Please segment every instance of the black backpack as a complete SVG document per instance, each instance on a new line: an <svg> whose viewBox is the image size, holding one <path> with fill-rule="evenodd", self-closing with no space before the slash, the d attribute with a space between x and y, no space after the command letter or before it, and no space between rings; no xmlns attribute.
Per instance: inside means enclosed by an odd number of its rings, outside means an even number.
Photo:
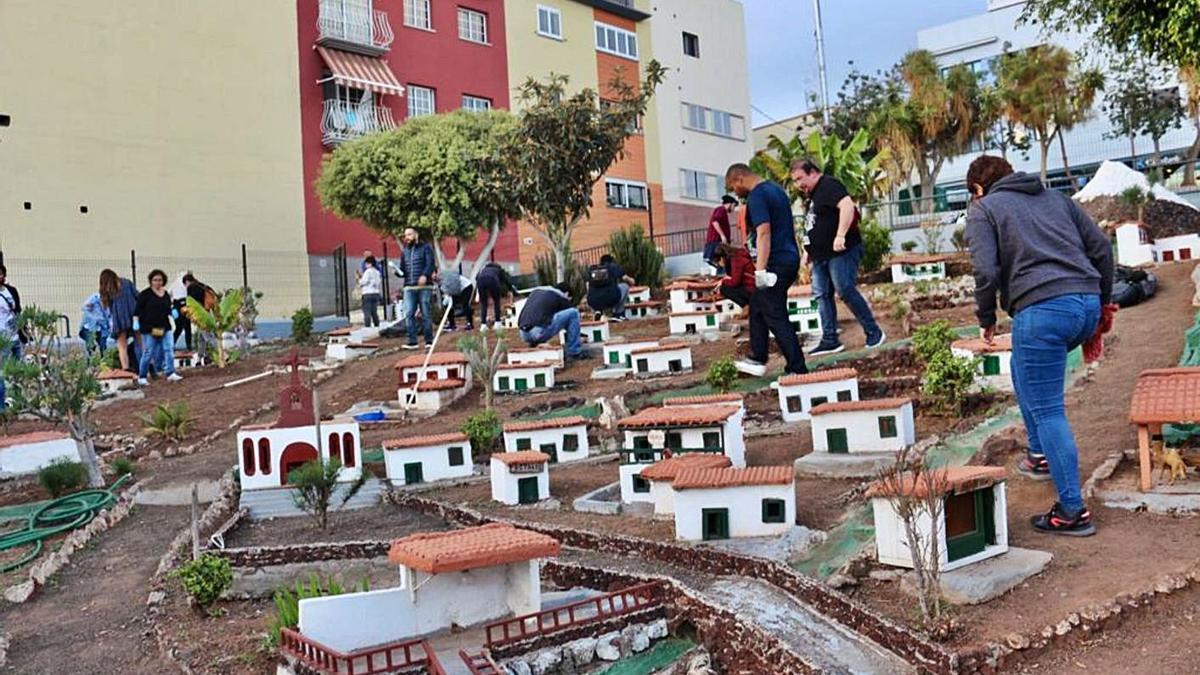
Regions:
<svg viewBox="0 0 1200 675"><path fill-rule="evenodd" d="M594 265L589 268L589 285L593 288L605 288L611 286L613 283L611 276L609 267L605 265Z"/></svg>

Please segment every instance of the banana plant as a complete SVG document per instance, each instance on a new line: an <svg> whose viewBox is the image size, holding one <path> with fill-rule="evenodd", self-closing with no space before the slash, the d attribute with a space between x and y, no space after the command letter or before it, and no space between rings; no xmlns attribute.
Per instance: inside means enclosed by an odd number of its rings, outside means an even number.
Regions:
<svg viewBox="0 0 1200 675"><path fill-rule="evenodd" d="M228 361L222 336L227 332L233 331L238 325L244 300L243 289L235 289L225 293L212 312L205 308L203 304L188 296L186 310L193 324L202 332L212 337L215 344L217 366L223 369Z"/></svg>
<svg viewBox="0 0 1200 675"><path fill-rule="evenodd" d="M889 151L885 149L867 159L865 155L871 146L870 136L865 129L860 129L848 143L835 135L814 131L804 140L798 135L786 141L773 135L769 139L766 149L758 152L751 162L751 167L760 175L781 184L793 200L801 197L799 189L791 180L790 169L793 160L808 159L820 167L824 173L832 176L844 184L853 198L861 203L877 199L888 191L890 178L884 168L889 158Z"/></svg>

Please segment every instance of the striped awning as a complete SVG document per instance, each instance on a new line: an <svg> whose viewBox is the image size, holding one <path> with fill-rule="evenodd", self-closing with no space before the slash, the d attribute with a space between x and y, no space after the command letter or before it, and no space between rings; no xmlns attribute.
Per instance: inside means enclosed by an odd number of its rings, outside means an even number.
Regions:
<svg viewBox="0 0 1200 675"><path fill-rule="evenodd" d="M378 58L317 46L316 48L323 61L332 73L330 77L318 81L323 82L330 80L347 87L366 90L380 94L403 95L404 90L387 63Z"/></svg>

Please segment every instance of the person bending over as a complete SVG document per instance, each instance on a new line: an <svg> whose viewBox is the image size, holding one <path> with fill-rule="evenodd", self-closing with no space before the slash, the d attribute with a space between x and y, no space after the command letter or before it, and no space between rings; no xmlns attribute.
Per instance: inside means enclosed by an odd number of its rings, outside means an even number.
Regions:
<svg viewBox="0 0 1200 675"><path fill-rule="evenodd" d="M628 298L630 287L637 282L626 273L610 254L603 254L599 263L589 269L587 300L588 306L595 312L598 321L603 312L608 311L615 322L625 321L625 304Z"/></svg>
<svg viewBox="0 0 1200 675"><path fill-rule="evenodd" d="M719 292L721 296L734 302L740 307L746 308L755 290L755 265L747 250L743 247L727 243L723 243L715 249L712 261L727 272L719 285Z"/></svg>
<svg viewBox="0 0 1200 675"><path fill-rule="evenodd" d="M591 357L582 347L580 337L580 314L567 292L565 283L557 286L539 287L530 293L518 318L518 324L521 337L531 348L552 339L561 332L565 332L564 347L568 358L583 360Z"/></svg>

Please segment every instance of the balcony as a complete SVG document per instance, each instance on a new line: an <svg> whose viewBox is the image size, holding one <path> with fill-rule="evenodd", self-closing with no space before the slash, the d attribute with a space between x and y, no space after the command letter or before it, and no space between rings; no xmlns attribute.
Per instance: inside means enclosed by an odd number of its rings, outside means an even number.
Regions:
<svg viewBox="0 0 1200 675"><path fill-rule="evenodd" d="M325 100L321 126L324 146L332 147L344 142L352 140L371 133L393 129L396 125L392 117L390 108L369 101L358 103L340 100Z"/></svg>
<svg viewBox="0 0 1200 675"><path fill-rule="evenodd" d="M394 35L385 12L373 10L371 0L320 0L319 10L317 43L321 45L372 56L379 56L388 50L394 39Z"/></svg>

